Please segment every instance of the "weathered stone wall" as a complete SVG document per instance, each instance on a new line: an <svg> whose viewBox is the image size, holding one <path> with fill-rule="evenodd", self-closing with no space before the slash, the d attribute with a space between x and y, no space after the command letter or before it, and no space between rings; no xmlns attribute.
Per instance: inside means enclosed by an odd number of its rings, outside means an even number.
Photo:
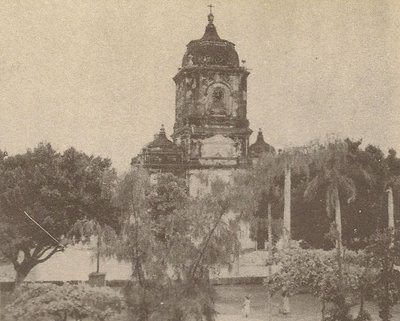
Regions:
<svg viewBox="0 0 400 321"><path fill-rule="evenodd" d="M232 117L237 117L237 110L240 105L242 97L240 87L242 74L238 73L232 74L228 72L216 71L208 71L207 73L201 74L200 79L199 95L197 101L196 100L197 109L202 110L203 114L208 115L224 115ZM221 92L221 97L216 96L215 96Z"/></svg>
<svg viewBox="0 0 400 321"><path fill-rule="evenodd" d="M190 115L196 116L217 115L224 115L232 117L245 117L245 113L239 113L237 108L246 106L242 103L246 101L246 84L245 75L241 72L209 70L194 70L188 72L177 81L176 86L176 120L179 124L183 124L184 118Z"/></svg>

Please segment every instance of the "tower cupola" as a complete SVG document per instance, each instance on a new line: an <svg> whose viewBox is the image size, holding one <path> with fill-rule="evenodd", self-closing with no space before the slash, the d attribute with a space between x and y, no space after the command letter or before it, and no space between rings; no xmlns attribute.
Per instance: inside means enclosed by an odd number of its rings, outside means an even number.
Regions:
<svg viewBox="0 0 400 321"><path fill-rule="evenodd" d="M275 151L274 147L265 142L261 128L260 127L257 137L256 142L249 146L249 156L252 158L256 158L260 157L263 153L267 154L272 153L274 155Z"/></svg>
<svg viewBox="0 0 400 321"><path fill-rule="evenodd" d="M199 39L190 41L187 47L187 49L182 61L182 67L191 66L205 66L209 65L233 67L239 67L239 58L233 43L220 38L214 24L214 16L211 11L208 17L208 23L206 27L204 35Z"/></svg>

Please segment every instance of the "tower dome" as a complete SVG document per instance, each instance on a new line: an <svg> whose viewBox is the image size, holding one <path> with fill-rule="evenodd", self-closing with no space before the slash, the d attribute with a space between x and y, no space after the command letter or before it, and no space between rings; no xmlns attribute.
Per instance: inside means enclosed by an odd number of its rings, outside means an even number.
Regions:
<svg viewBox="0 0 400 321"><path fill-rule="evenodd" d="M141 165L145 168L150 169L151 172L174 172L178 174L183 171L182 160L182 152L180 148L167 138L165 131L163 124L158 134L154 135L154 140L143 147L142 152L136 157L132 159L131 165Z"/></svg>
<svg viewBox="0 0 400 321"><path fill-rule="evenodd" d="M226 40L221 39L218 34L215 26L213 22L215 18L211 12L208 16L208 23L203 37L197 40L191 40L187 46L187 49L182 61L182 67L211 65L231 67L239 67L239 58L235 48L235 44Z"/></svg>
<svg viewBox="0 0 400 321"><path fill-rule="evenodd" d="M249 146L249 154L251 158L256 158L260 156L264 153L268 154L270 153L275 154L275 148L264 141L264 137L260 128L257 137L256 142Z"/></svg>

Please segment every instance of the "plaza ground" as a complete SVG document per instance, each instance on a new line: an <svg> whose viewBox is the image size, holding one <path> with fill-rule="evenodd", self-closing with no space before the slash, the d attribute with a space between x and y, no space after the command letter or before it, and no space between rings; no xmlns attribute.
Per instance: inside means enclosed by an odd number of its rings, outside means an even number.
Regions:
<svg viewBox="0 0 400 321"><path fill-rule="evenodd" d="M216 307L218 314L217 321L268 321L267 306L267 294L265 288L260 285L239 285L237 286L216 286L218 297ZM280 297L278 296L273 298L273 321L321 321L321 303L314 297L307 294L302 294L291 297L291 313L287 316L280 315L279 312ZM251 299L251 314L249 318L244 317L242 307L245 295L250 295ZM378 316L378 311L377 307L367 301L365 309L371 313L374 321L380 320ZM393 316L392 321L400 320L400 305L396 305L392 312ZM356 316L359 307L355 307L353 312Z"/></svg>
<svg viewBox="0 0 400 321"><path fill-rule="evenodd" d="M238 285L234 286L230 285L228 286L216 286L217 296L216 309L218 312L217 321L268 321L267 306L267 294L265 288L260 285ZM319 301L313 296L306 294L302 294L291 297L291 314L287 316L283 316L278 313L278 307L280 303L280 299L278 296L273 298L273 321L321 321L321 306ZM250 295L251 299L251 314L249 318L244 318L242 306L245 295ZM379 320L377 307L368 302L365 307L372 315L374 321ZM0 308L4 307L9 300L10 293L2 292L0 300ZM396 305L393 310L393 321L400 320L400 305ZM358 312L358 307L355 307L354 313Z"/></svg>

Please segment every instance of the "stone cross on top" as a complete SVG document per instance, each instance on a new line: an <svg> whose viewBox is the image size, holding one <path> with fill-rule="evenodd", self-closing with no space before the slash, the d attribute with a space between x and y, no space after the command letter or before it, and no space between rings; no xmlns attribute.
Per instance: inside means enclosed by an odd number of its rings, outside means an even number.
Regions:
<svg viewBox="0 0 400 321"><path fill-rule="evenodd" d="M211 24L212 26L214 18L212 11L212 8L215 7L211 4L207 6L210 8L210 12L208 16L208 20L209 24Z"/></svg>

